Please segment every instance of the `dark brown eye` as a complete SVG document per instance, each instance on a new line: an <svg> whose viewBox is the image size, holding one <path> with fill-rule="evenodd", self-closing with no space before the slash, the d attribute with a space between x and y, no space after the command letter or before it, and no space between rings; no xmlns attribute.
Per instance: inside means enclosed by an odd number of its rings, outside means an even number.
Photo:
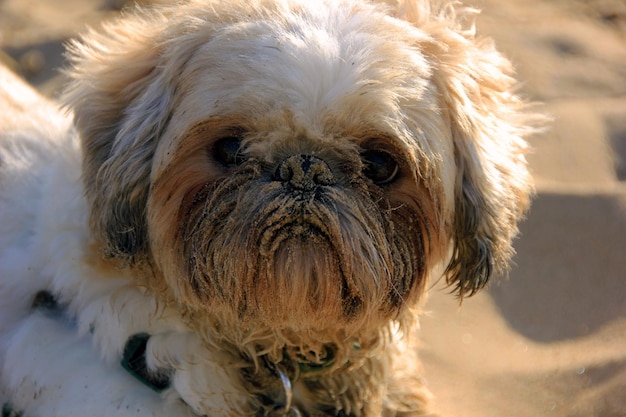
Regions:
<svg viewBox="0 0 626 417"><path fill-rule="evenodd" d="M213 156L215 160L226 167L233 167L242 164L246 159L242 151L242 139L241 135L233 135L221 138L217 141L215 143L213 147Z"/></svg>
<svg viewBox="0 0 626 417"><path fill-rule="evenodd" d="M388 184L394 181L397 177L399 170L399 166L396 160L388 153L384 151L374 150L368 150L362 153L362 158L365 165L364 170L364 175L373 181L375 184L380 185Z"/></svg>

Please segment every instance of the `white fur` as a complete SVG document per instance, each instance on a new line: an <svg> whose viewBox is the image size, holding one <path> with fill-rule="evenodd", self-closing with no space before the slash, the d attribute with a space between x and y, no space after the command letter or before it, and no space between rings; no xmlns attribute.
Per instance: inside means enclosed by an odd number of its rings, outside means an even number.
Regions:
<svg viewBox="0 0 626 417"><path fill-rule="evenodd" d="M178 399L177 388L195 398L200 387L212 389L204 383L207 375L213 375L212 383L219 394L228 389L230 377L218 378L224 365L229 365L221 359L199 358L198 338L188 331L173 312L160 311L153 298L130 286L132 281L121 273L105 276L85 262L90 243L86 204L80 179L80 149L69 118L39 96L38 106L43 108L38 118L34 107L27 124L15 128L6 121L0 128L0 321L0 400L28 416L175 416L194 415L189 407ZM168 365L177 360L182 367L169 391L159 395L132 377L119 364L124 345L130 336L139 332L159 333L149 344L148 359L156 367L168 356ZM31 310L35 293L43 290L56 294L66 310L63 315ZM2 93L36 94L0 67ZM216 404L224 404L223 399L214 399Z"/></svg>

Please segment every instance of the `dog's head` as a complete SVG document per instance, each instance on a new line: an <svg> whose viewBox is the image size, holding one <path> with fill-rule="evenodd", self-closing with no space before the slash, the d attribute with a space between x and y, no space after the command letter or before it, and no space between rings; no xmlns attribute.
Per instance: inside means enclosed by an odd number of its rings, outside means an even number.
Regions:
<svg viewBox="0 0 626 417"><path fill-rule="evenodd" d="M417 0L383 5L360 0L321 1L287 0L228 1L200 0L161 10L137 11L72 45L73 81L65 96L74 111L84 150L84 178L94 236L106 244L109 254L153 273L151 285L166 291L182 305L199 312L224 312L240 319L295 329L360 328L396 318L420 298L430 270L443 263L447 280L463 297L483 287L490 275L507 267L518 222L528 204L531 187L524 156L531 118L515 95L509 63L489 44L463 29L450 6L435 8Z"/></svg>

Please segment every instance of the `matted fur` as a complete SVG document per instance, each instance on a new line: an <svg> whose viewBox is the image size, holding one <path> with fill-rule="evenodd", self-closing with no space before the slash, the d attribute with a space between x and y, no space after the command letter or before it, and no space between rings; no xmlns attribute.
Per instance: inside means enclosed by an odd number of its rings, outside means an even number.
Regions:
<svg viewBox="0 0 626 417"><path fill-rule="evenodd" d="M428 282L442 274L460 297L473 294L509 265L518 222L528 206L532 186L525 162L525 139L540 119L516 96L511 64L466 24L475 12L452 3L415 0L379 3L362 0L272 0L238 1L196 0L160 8L137 8L70 44L70 82L63 99L75 123L55 111L18 126L0 125L0 211L2 218L0 309L1 398L26 415L194 415L428 416L428 397L411 337ZM150 371L170 375L170 387L160 396L132 379L117 366L128 338L137 333L151 334L145 355ZM388 181L372 180L368 153L381 152L396 163L397 174ZM52 292L63 311L51 316L31 306L38 291ZM225 161L220 147L224 140L240 141L239 150ZM82 360L62 365L57 356L68 350ZM48 360L56 371L46 373L35 365ZM88 410L78 404L78 396L98 405ZM33 353L44 359L31 366L23 365ZM10 111L25 119L26 109L13 105ZM7 88L2 99L13 104L15 95ZM45 335L47 343L37 344L37 334ZM26 224L26 233L9 225ZM45 128L61 124L59 133Z"/></svg>

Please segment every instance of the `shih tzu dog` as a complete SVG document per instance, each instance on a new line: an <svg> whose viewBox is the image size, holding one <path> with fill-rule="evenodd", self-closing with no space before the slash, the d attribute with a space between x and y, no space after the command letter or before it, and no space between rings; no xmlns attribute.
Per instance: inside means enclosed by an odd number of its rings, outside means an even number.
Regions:
<svg viewBox="0 0 626 417"><path fill-rule="evenodd" d="M492 275L505 271L513 252L511 245L533 189L525 160L526 138L538 119L517 96L510 63L497 52L489 40L475 37L471 22L473 10L418 0L378 3L365 0L189 0L176 5L136 9L69 45L71 80L63 96L65 113L4 72L1 80L0 153L0 393L4 416L364 416L429 416L428 396L410 338L428 283L442 276L461 298L480 290Z"/></svg>

